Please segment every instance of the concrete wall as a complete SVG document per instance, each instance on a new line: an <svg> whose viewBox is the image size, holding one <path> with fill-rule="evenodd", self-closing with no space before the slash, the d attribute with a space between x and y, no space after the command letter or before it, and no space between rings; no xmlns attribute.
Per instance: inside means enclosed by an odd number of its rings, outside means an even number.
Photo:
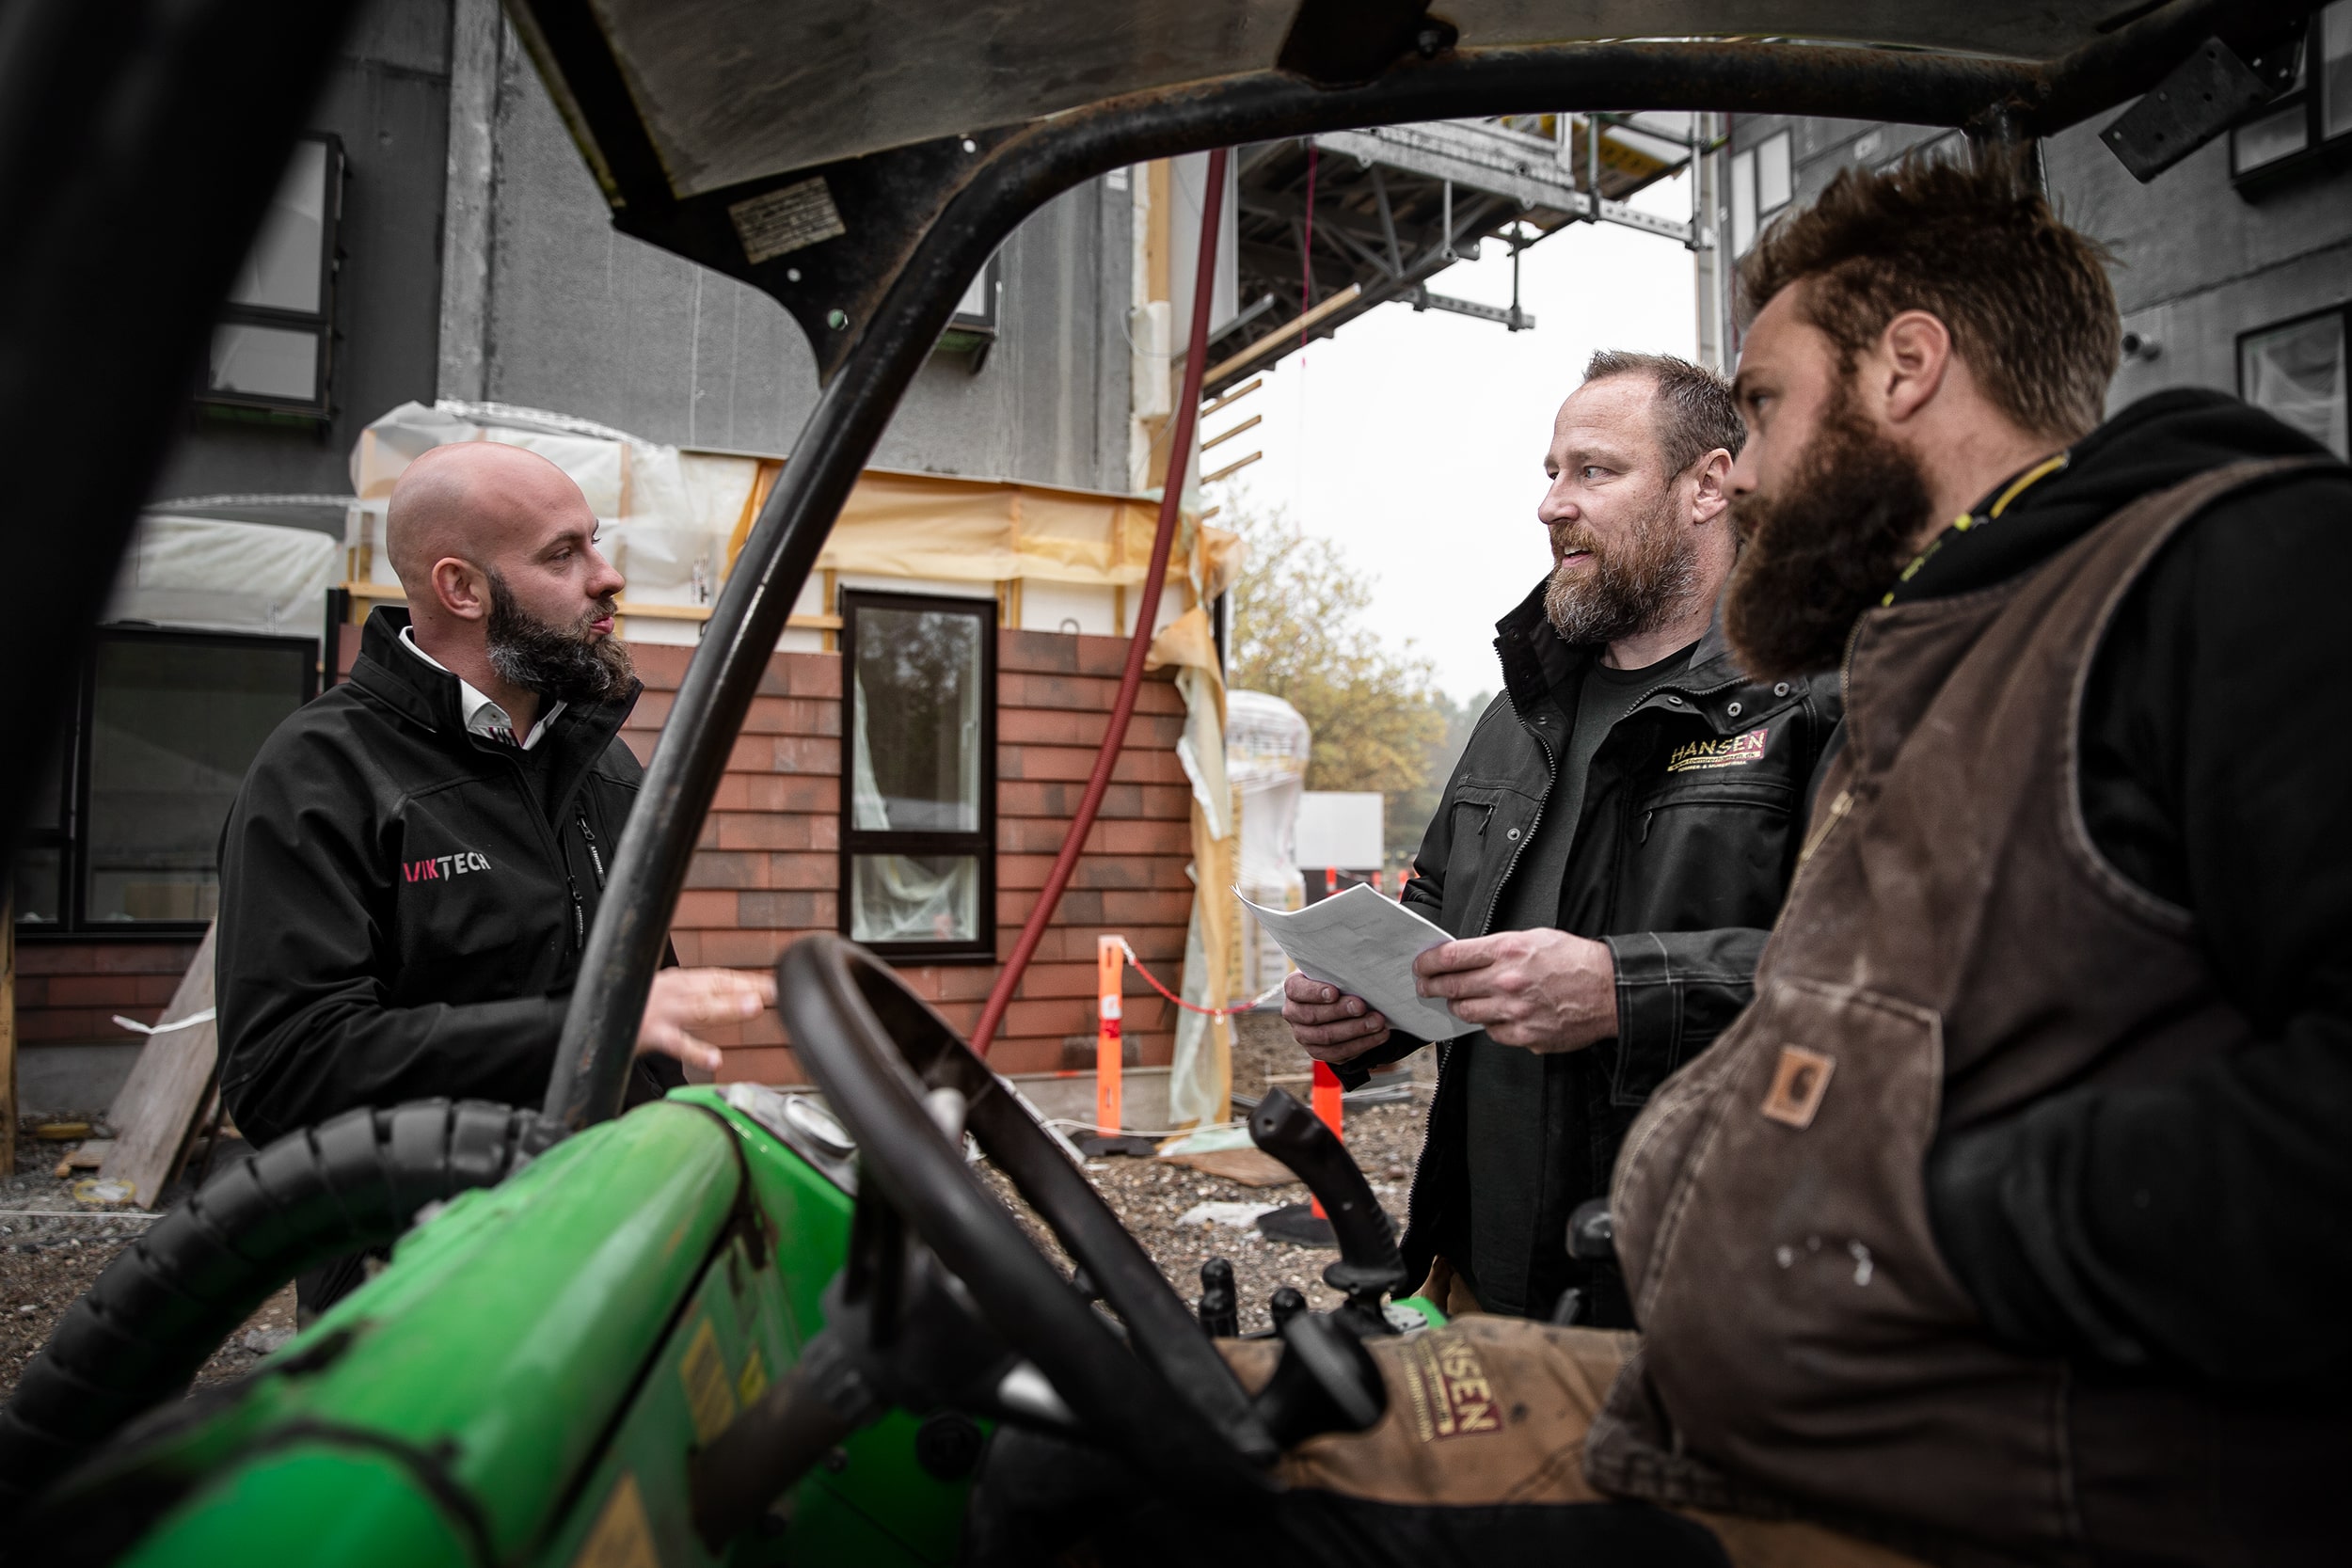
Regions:
<svg viewBox="0 0 2352 1568"><path fill-rule="evenodd" d="M440 295L439 228L446 175L451 0L370 0L328 76L308 126L340 135L347 161L340 244L343 259L336 288L335 416L326 428L191 404L186 430L155 488L157 498L254 492L348 494L347 455L362 426L400 401L434 398Z"/></svg>
<svg viewBox="0 0 2352 1568"><path fill-rule="evenodd" d="M2312 169L2249 198L2232 186L2226 135L2144 186L2132 177L2096 137L2120 111L2109 111L2042 144L2048 190L2065 219L2110 246L2116 259L2111 274L2126 332L2139 334L2155 351L2125 360L2110 389L2110 412L2166 387L2193 386L2237 391L2235 341L2239 334L2352 299L2352 171ZM1795 206L1810 202L1845 166L1883 166L1914 147L1952 134L1945 129L1763 116L1734 118L1731 150L1744 151L1786 127L1793 132Z"/></svg>
<svg viewBox="0 0 2352 1568"><path fill-rule="evenodd" d="M499 51L487 267L483 391L461 394L563 410L662 441L778 452L790 451L818 394L813 359L798 325L768 295L612 230L606 207L539 79L508 33ZM1100 488L1124 487L1129 357L1122 329L1129 293L1128 194L1097 180L1052 203L1015 233L1005 249L998 341L977 373L963 356L936 356L918 376L875 456L882 466Z"/></svg>
<svg viewBox="0 0 2352 1568"><path fill-rule="evenodd" d="M2213 142L2143 187L2096 141L2096 126L2086 124L2053 139L2044 148L2050 185L2068 219L2106 242L2117 256L2111 273L2127 332L2139 334L2156 352L2126 360L2110 391L2111 411L2153 391L2184 384L2236 392L2237 335L2352 298L2352 173L2313 171L2249 201L2231 187L2227 136Z"/></svg>

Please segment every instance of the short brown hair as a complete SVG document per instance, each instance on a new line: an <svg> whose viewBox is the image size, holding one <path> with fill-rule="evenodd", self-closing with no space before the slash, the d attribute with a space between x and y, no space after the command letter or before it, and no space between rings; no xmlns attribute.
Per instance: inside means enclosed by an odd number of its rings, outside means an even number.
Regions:
<svg viewBox="0 0 2352 1568"><path fill-rule="evenodd" d="M1812 206L1775 222L1739 266L1747 320L1791 284L1809 281L1801 314L1836 344L1848 370L1899 312L1915 308L1937 316L1991 401L2029 434L2073 440L2098 425L2120 353L2120 315L2106 272L2106 247L2062 222L2017 159L2001 154L1949 160L1916 153L1886 170L1842 170Z"/></svg>
<svg viewBox="0 0 2352 1568"><path fill-rule="evenodd" d="M1744 443L1745 430L1729 384L1705 368L1670 355L1603 349L1592 355L1585 371L1585 384L1634 373L1650 378L1657 397L1657 427L1668 474L1678 477L1713 450L1724 449L1736 458Z"/></svg>

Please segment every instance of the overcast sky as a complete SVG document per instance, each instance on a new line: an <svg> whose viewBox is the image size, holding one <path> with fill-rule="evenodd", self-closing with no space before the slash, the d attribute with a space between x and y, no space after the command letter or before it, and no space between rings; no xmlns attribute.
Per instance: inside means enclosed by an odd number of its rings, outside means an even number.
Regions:
<svg viewBox="0 0 2352 1568"><path fill-rule="evenodd" d="M1281 509L1295 528L1339 541L1350 561L1374 578L1379 624L1435 662L1440 686L1458 700L1498 688L1492 626L1549 567L1544 532L1534 517L1547 482L1541 468L1552 415L1597 347L1693 355L1696 332L1692 257L1673 241L1606 224L1566 230L1521 256L1521 306L1537 316L1536 329L1518 333L1465 316L1388 304L1277 365L1260 390L1204 422L1204 436L1257 413L1265 422L1212 453L1211 467L1262 447L1265 457L1204 496L1228 513ZM1481 261L1457 263L1432 280L1434 292L1502 306L1510 302L1511 266L1506 248L1490 242ZM1680 220L1690 214L1688 185L1679 178L1641 194L1639 206Z"/></svg>

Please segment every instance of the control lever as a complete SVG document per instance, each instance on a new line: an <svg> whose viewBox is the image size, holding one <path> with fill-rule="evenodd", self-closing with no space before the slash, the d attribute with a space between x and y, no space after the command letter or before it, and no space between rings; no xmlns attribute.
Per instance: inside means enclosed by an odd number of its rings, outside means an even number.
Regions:
<svg viewBox="0 0 2352 1568"><path fill-rule="evenodd" d="M1212 1337L1232 1338L1238 1335L1238 1295L1233 1270L1230 1261L1222 1257L1212 1257L1200 1266L1202 1290L1197 1309L1198 1317L1203 1330Z"/></svg>
<svg viewBox="0 0 2352 1568"><path fill-rule="evenodd" d="M1379 1422L1387 1408L1388 1391L1378 1368L1349 1323L1340 1321L1340 1316L1300 1312L1288 1319L1279 1330L1284 1348L1271 1378L1252 1402L1252 1410L1276 1443L1285 1449L1324 1432L1364 1432Z"/></svg>
<svg viewBox="0 0 2352 1568"><path fill-rule="evenodd" d="M1340 1139L1308 1107L1279 1087L1270 1087L1249 1118L1248 1130L1254 1144L1303 1180L1321 1205L1332 1227L1342 1257L1324 1271L1323 1280L1347 1297L1343 1308L1360 1334L1394 1333L1383 1315L1382 1297L1408 1283L1394 1227Z"/></svg>
<svg viewBox="0 0 2352 1568"><path fill-rule="evenodd" d="M1570 1257L1584 1262L1614 1263L1613 1219L1606 1198L1588 1200L1573 1211L1566 1227L1565 1245ZM1565 1290L1548 1322L1555 1325L1573 1326L1582 1322L1586 1313L1588 1291L1574 1287Z"/></svg>
<svg viewBox="0 0 2352 1568"><path fill-rule="evenodd" d="M1613 1219L1607 1198L1597 1198L1581 1203L1571 1212L1566 1230L1566 1249L1572 1258L1588 1262L1614 1262Z"/></svg>

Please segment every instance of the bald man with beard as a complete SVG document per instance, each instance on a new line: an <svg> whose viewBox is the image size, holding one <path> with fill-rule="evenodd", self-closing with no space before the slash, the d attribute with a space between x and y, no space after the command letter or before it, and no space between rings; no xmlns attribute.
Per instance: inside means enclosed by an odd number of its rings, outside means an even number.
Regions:
<svg viewBox="0 0 2352 1568"><path fill-rule="evenodd" d="M485 442L435 447L410 464L389 498L385 544L409 602L373 610L351 677L290 717L264 744L244 784L224 832L215 981L224 1097L240 1129L258 1145L348 1110L442 1096L536 1106L548 1089L563 1014L643 770L617 735L642 690L612 625L622 577L596 548L596 520L578 486L550 462L517 448ZM719 1053L694 1031L755 1016L773 997L767 976L668 967L658 974L640 1029L632 1104L683 1083L680 1064L715 1069ZM298 1281L305 1310L316 1311L362 1277L355 1258Z"/></svg>

